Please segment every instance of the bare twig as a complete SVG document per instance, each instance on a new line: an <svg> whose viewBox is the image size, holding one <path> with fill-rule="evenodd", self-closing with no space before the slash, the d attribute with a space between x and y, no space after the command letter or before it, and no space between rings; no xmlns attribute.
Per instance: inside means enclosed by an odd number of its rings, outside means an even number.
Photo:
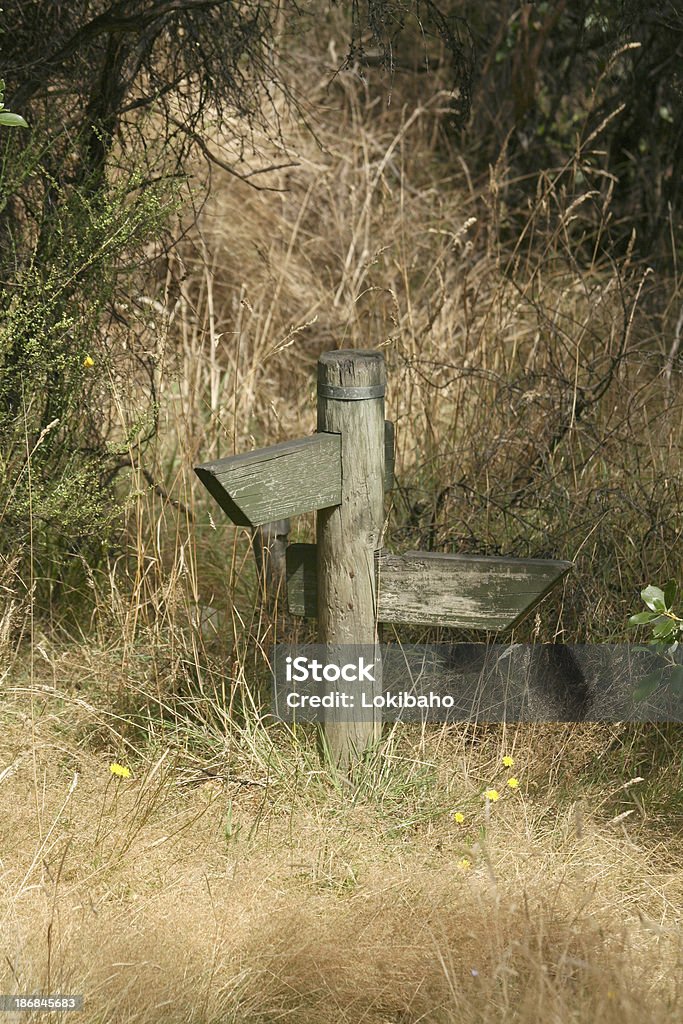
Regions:
<svg viewBox="0 0 683 1024"><path fill-rule="evenodd" d="M170 120L176 127L187 135L196 145L209 162L219 167L240 180L245 182L258 191L287 192L289 189L258 185L250 180L254 176L275 171L300 166L297 162L291 161L280 164L275 164L246 173L241 173L213 152L204 141L200 135L187 125L168 115Z"/></svg>

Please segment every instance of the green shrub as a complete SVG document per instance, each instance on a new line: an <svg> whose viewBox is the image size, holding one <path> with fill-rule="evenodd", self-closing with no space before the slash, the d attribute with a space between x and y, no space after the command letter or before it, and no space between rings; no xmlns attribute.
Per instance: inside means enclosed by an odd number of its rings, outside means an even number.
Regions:
<svg viewBox="0 0 683 1024"><path fill-rule="evenodd" d="M139 172L122 174L106 188L90 189L87 183L70 185L50 178L50 151L37 131L21 151L4 138L0 182L0 211L9 207L9 223L0 234L0 270L4 287L0 293L0 534L0 556L22 555L22 580L62 576L66 558L94 540L100 544L118 510L111 486L116 461L139 437L129 437L124 414L117 423L111 411L135 385L122 371L140 321L116 315L122 294L134 286L143 247L161 236L174 205L175 191L164 181L148 186ZM38 192L43 202L34 206Z"/></svg>

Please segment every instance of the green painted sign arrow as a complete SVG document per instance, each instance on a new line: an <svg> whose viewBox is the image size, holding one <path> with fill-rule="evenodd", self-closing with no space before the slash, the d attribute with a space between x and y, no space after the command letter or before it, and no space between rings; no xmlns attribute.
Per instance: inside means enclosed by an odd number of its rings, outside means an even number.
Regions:
<svg viewBox="0 0 683 1024"><path fill-rule="evenodd" d="M280 519L339 504L341 500L341 437L337 434L325 433L276 445L195 467L196 474L235 525L254 527Z"/></svg>
<svg viewBox="0 0 683 1024"><path fill-rule="evenodd" d="M341 503L341 435L333 433L318 433L308 437L195 466L195 473L234 524L253 527L312 511L337 505ZM393 424L387 421L385 425L385 491L393 487L394 443Z"/></svg>
<svg viewBox="0 0 683 1024"><path fill-rule="evenodd" d="M419 552L393 555L383 551L376 554L376 576L378 596L378 618L379 622L442 626L465 629L503 630L516 626L572 568L572 563L558 560L505 558ZM311 544L291 544L287 550L287 585L289 609L292 614L316 617L317 610L316 546Z"/></svg>

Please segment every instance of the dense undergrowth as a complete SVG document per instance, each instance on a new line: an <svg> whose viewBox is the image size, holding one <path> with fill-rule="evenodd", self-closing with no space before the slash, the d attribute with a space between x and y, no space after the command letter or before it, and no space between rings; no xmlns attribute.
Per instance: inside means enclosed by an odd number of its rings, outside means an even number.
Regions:
<svg viewBox="0 0 683 1024"><path fill-rule="evenodd" d="M232 147L235 124L225 121L210 141L243 173L274 168L247 181L213 166L205 202L196 203L205 169L196 166L193 213L185 206L173 233L182 238L143 275L131 273L130 318L99 332L63 366L95 393L116 465L109 491L121 508L95 546L73 519L73 541L52 565L27 474L28 531L3 551L0 639L3 732L0 789L5 958L1 988L85 991L88 1021L305 1022L671 1021L680 1016L683 764L680 726L544 725L392 729L352 785L336 780L320 761L313 734L264 720L268 656L276 638L304 636L307 626L260 604L249 531L229 526L192 476L196 462L310 433L315 427L314 367L319 353L334 347L381 347L388 365L387 415L397 426L397 485L388 503L388 547L567 558L576 564L563 589L515 632L518 640L577 642L627 641L626 621L645 583L683 576L680 365L671 331L681 299L674 237L669 271L653 271L634 243L612 247L614 190L605 156L614 118L596 124L606 75L587 84L567 156L518 183L514 155L502 146L488 167L476 139L451 132L448 76L338 70L344 40L334 15L291 44L299 110L280 102L280 137L251 126L258 159ZM12 452L44 429L34 407L13 427ZM311 539L312 520L302 516L290 539ZM111 774L110 762L131 766L130 779ZM78 486L64 498L84 514Z"/></svg>

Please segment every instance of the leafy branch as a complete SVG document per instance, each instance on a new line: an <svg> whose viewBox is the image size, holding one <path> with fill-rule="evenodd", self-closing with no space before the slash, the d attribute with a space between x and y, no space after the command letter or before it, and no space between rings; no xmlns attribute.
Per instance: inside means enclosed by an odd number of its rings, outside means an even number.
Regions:
<svg viewBox="0 0 683 1024"><path fill-rule="evenodd" d="M629 625L635 627L647 624L651 629L651 636L647 643L666 657L665 666L643 677L639 682L634 694L636 700L644 700L660 686L664 684L668 685L676 695L683 695L683 665L677 664L673 657L683 638L683 616L678 615L674 608L679 589L676 580L672 579L662 588L649 584L641 593L641 598L649 610L634 614L629 619Z"/></svg>
<svg viewBox="0 0 683 1024"><path fill-rule="evenodd" d="M650 610L638 613L630 617L629 622L630 626L650 625L652 629L652 637L647 643L661 645L677 645L683 638L683 618L674 612L673 608L678 592L678 583L672 579L667 583L663 589L653 585L648 585L641 593L641 598Z"/></svg>

